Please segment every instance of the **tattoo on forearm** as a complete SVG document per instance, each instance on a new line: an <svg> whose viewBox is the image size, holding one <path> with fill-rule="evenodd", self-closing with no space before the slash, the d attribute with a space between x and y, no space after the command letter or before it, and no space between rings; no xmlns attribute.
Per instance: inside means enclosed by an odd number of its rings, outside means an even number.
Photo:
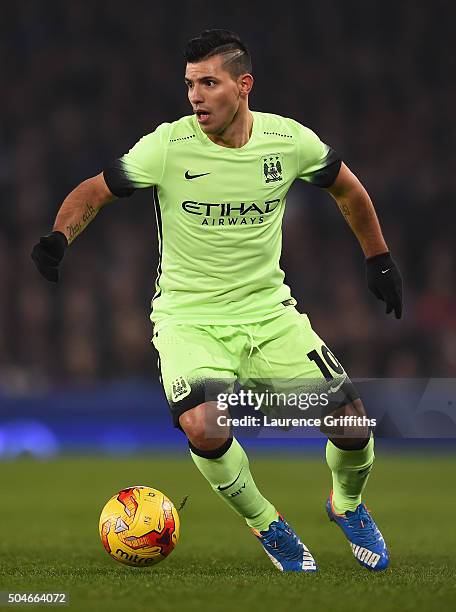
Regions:
<svg viewBox="0 0 456 612"><path fill-rule="evenodd" d="M342 213L346 218L350 216L350 212L349 208L347 204L340 204L339 207Z"/></svg>
<svg viewBox="0 0 456 612"><path fill-rule="evenodd" d="M69 236L70 243L79 234L98 212L90 203L86 203L86 207L83 213L81 221L68 225L66 229L67 229Z"/></svg>

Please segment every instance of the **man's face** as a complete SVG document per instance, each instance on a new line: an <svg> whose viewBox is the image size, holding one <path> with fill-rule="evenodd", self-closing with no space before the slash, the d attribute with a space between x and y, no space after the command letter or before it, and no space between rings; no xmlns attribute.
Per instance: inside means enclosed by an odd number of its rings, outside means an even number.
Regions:
<svg viewBox="0 0 456 612"><path fill-rule="evenodd" d="M239 79L235 80L230 73L222 67L222 56L218 55L197 63L188 63L186 67L185 79L188 89L188 98L202 130L207 134L222 134L231 123L238 110L240 101L240 90L238 84Z"/></svg>

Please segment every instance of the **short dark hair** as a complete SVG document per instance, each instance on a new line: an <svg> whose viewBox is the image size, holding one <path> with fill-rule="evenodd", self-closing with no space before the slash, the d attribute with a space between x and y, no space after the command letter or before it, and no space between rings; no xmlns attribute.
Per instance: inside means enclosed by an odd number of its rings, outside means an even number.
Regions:
<svg viewBox="0 0 456 612"><path fill-rule="evenodd" d="M226 59L223 62L223 66L232 76L237 77L242 74L252 72L252 63L250 53L247 47L241 40L238 34L228 30L220 29L210 29L202 32L195 37L189 40L184 50L184 56L187 62L192 63L196 63L207 59L216 55L225 55Z"/></svg>

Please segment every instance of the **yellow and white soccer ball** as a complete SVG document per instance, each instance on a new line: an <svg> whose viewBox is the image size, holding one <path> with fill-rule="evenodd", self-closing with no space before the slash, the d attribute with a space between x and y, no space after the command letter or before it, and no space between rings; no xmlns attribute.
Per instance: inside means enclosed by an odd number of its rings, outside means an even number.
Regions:
<svg viewBox="0 0 456 612"><path fill-rule="evenodd" d="M137 567L143 567L153 565L165 559L172 551L178 542L180 523L178 512L171 501L161 491L145 486L132 486L121 491L109 499L101 513L99 524L99 532L103 546L112 558L124 564Z"/></svg>

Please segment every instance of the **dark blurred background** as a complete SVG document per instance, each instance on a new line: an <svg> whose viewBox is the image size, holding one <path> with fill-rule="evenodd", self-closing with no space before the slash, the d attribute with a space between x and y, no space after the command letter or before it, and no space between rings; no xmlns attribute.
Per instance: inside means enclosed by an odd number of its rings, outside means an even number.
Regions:
<svg viewBox="0 0 456 612"><path fill-rule="evenodd" d="M52 228L54 217L65 195L86 177L93 176L163 121L172 121L190 112L183 80L184 64L182 50L186 40L208 26L235 29L251 49L256 81L250 107L291 117L314 129L324 141L333 146L363 182L374 200L389 246L402 271L405 284L405 312L401 322L384 315L384 306L366 290L362 252L331 197L315 188L297 183L290 193L284 228L283 266L301 311L308 313L315 329L336 353L352 377L451 377L456 365L456 315L454 245L456 214L454 111L456 107L454 24L456 5L439 0L429 3L400 2L308 1L297 3L233 3L183 2L22 0L16 3L3 3L0 24L1 101L0 188L2 207L0 234L0 386L8 393L24 393L71 384L138 378L157 383L156 356L150 345L149 307L154 288L157 259L157 241L151 190L146 190L107 206L67 253L61 284L55 288L41 278L29 258L33 243Z"/></svg>

